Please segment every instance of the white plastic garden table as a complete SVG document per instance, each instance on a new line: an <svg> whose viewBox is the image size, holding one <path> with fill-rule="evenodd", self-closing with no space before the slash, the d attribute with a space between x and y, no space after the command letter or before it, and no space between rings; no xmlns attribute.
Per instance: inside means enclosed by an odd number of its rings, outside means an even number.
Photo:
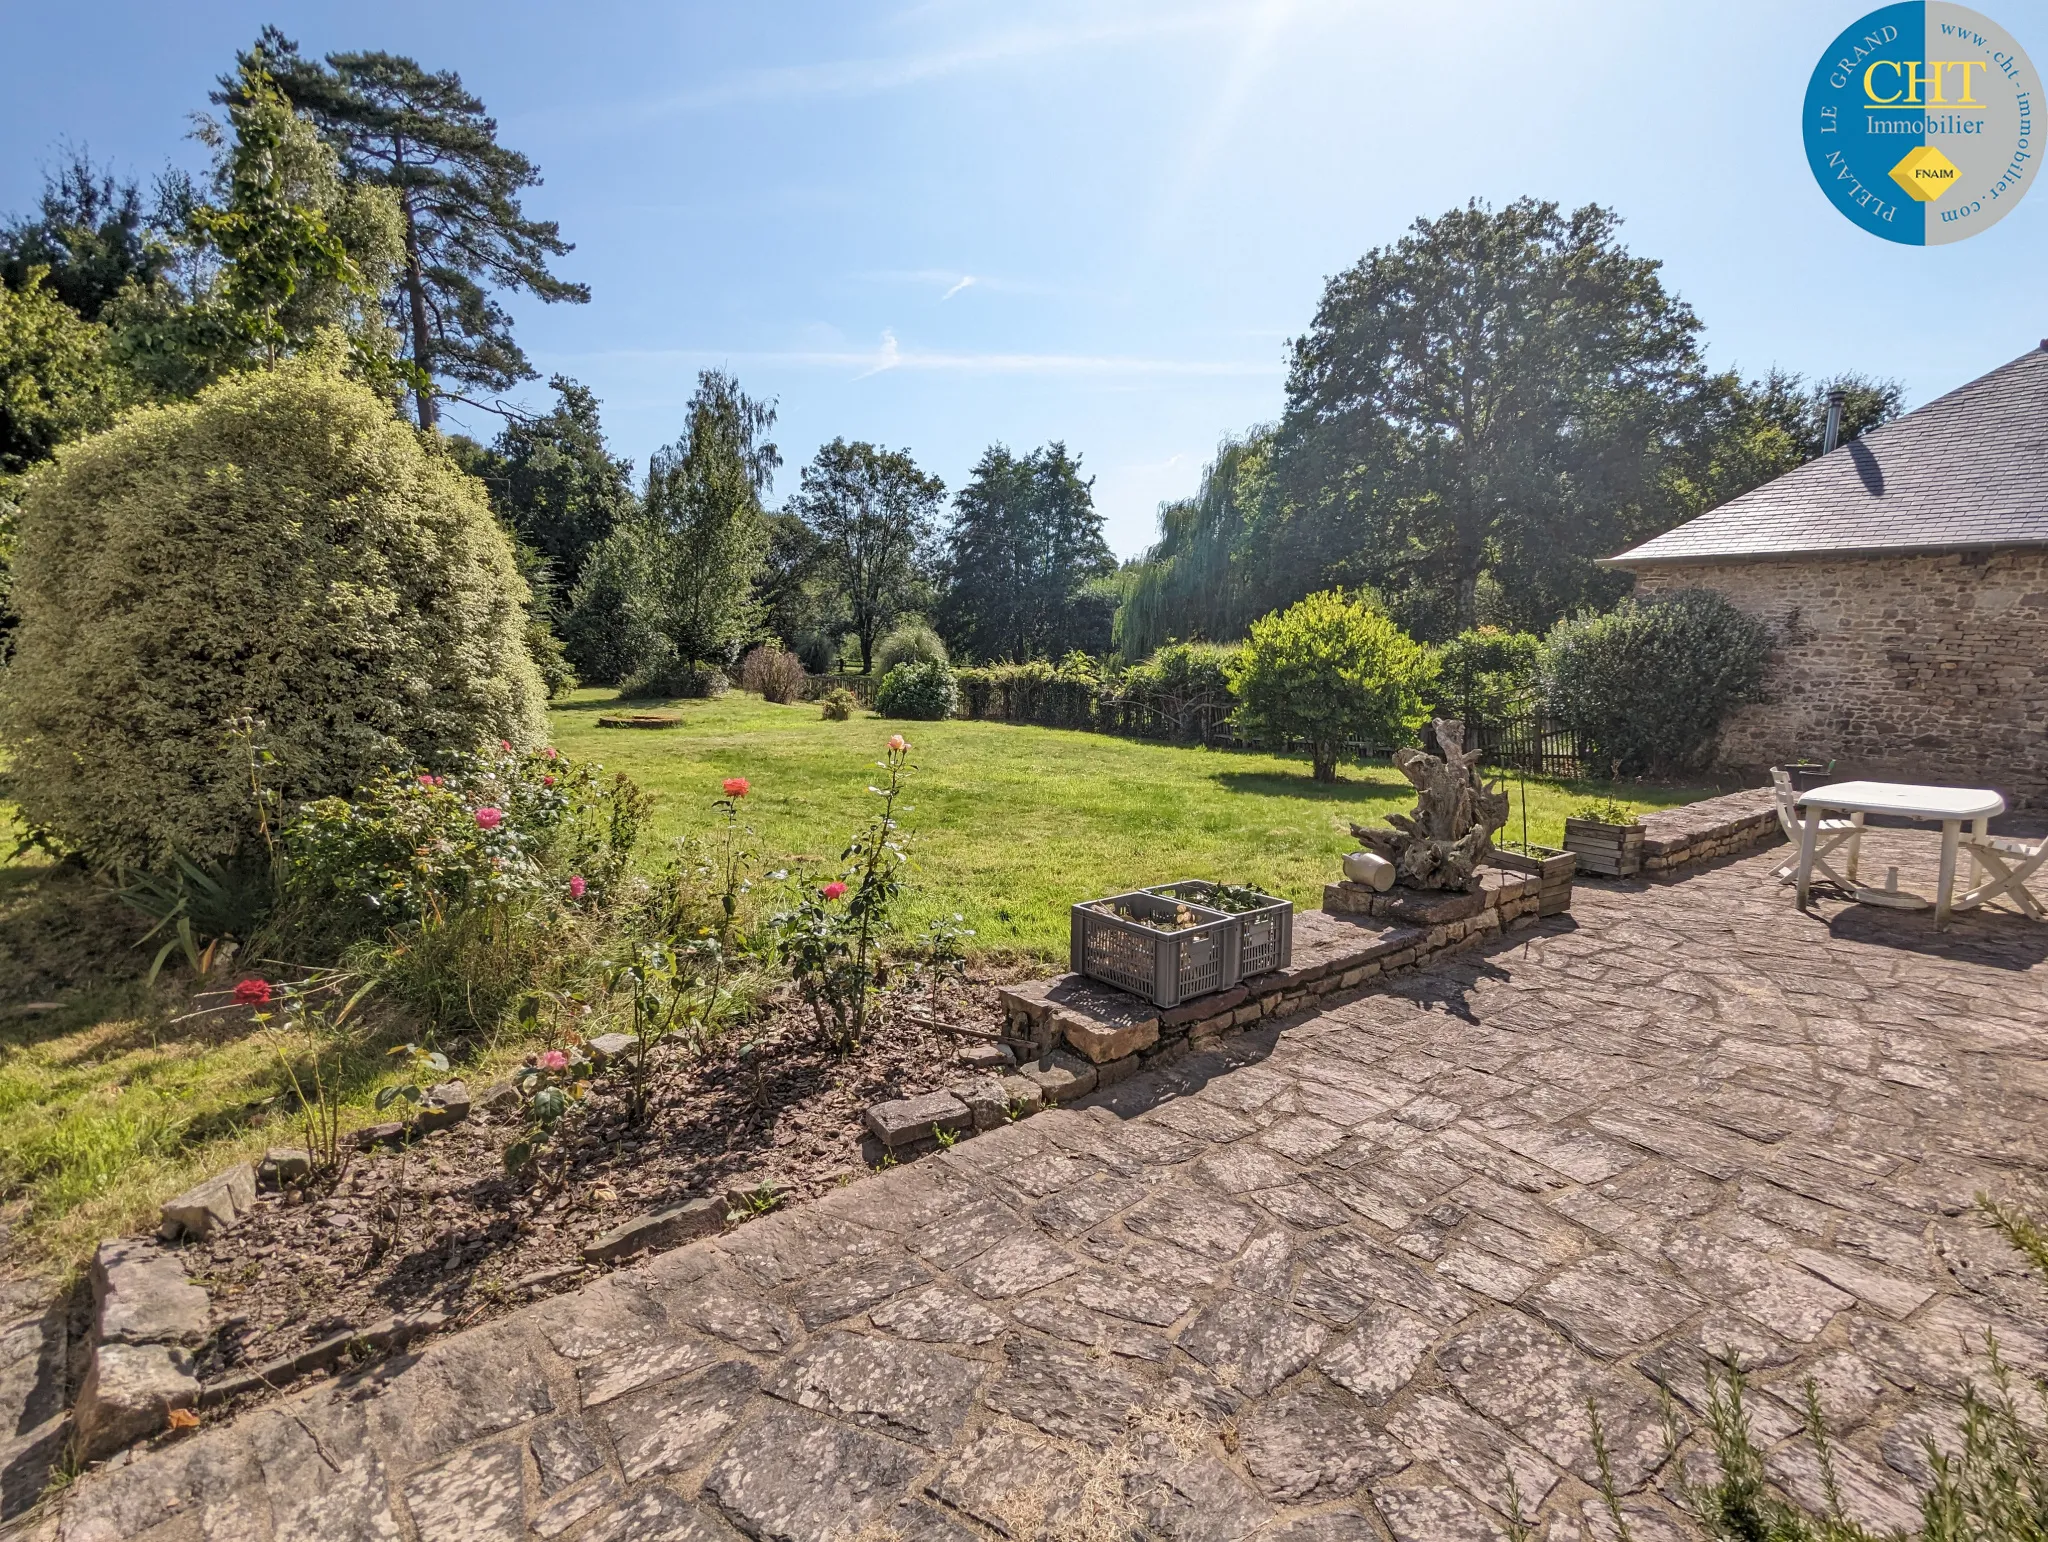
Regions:
<svg viewBox="0 0 2048 1542"><path fill-rule="evenodd" d="M1885 814L1941 824L1942 840L1935 903L1937 928L1947 927L1962 824L1970 821L1974 835L1987 835L1989 819L2006 811L2005 799L1989 789L1949 788L1865 781L1824 785L1801 794L1796 803L1811 814L1802 820L1797 885L1798 906L1806 909L1818 830L1824 812L1835 811L1853 815Z"/></svg>

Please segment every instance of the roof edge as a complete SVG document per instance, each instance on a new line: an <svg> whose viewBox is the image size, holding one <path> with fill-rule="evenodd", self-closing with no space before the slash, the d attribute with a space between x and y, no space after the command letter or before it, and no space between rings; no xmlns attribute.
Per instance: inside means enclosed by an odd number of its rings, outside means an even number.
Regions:
<svg viewBox="0 0 2048 1542"><path fill-rule="evenodd" d="M1896 556L1927 556L1984 551L2040 549L2048 546L2048 538L2007 538L1977 542L1947 542L1929 545L1895 545L1848 547L1809 547L1737 552L1720 552L1668 556L1625 553L1594 559L1596 566L1618 568L1685 566L1704 566L1775 561Z"/></svg>

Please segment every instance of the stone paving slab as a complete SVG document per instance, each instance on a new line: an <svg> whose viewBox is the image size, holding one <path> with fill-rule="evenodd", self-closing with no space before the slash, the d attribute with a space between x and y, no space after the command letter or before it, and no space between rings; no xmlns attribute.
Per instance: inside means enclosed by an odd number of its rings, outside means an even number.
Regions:
<svg viewBox="0 0 2048 1542"><path fill-rule="evenodd" d="M838 1542L1076 1535L1108 1513L1154 1537L1301 1542L1502 1537L1508 1481L1546 1539L1607 1537L1585 1402L1594 1401L1636 1536L1682 1537L1658 1401L1668 1388L1695 1463L1708 1354L1741 1356L1773 1477L1803 1495L1819 1481L1797 1410L1809 1374L1842 1447L1837 1466L1850 1513L1881 1529L1909 1514L1927 1437L1953 1442L1955 1405L1990 1328L2017 1368L2048 1370L2048 1290L1970 1211L1977 1190L2048 1209L2048 930L2004 915L1966 916L1938 937L1929 917L1822 902L1800 916L1763 852L1666 883L1597 889L1565 918L1220 1042L1214 1050L624 1271L481 1328L88 1473L35 1523L56 1542L514 1539ZM1931 862L1931 849L1877 837L1885 861Z"/></svg>

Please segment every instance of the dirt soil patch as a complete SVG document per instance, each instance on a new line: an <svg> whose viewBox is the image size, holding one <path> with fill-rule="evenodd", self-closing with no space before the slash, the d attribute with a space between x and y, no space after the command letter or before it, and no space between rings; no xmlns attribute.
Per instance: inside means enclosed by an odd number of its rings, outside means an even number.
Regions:
<svg viewBox="0 0 2048 1542"><path fill-rule="evenodd" d="M680 1045L663 1047L650 1117L637 1127L628 1121L624 1080L601 1074L554 1144L568 1159L558 1183L507 1178L502 1152L523 1127L517 1115L478 1108L465 1123L425 1136L404 1152L383 1148L356 1154L332 1191L305 1196L264 1192L254 1214L224 1235L186 1248L185 1263L211 1297L216 1334L198 1365L202 1383L225 1379L390 1317L436 1310L450 1314L441 1331L453 1331L591 1279L611 1266L583 1264L582 1248L596 1234L653 1209L765 1179L788 1188L783 1204L800 1203L863 1175L877 1150L864 1147L861 1113L876 1101L928 1092L967 1075L955 1057L966 1040L925 1028L911 1017L928 1002L923 989L883 994L879 1028L860 1049L841 1056L818 1044L807 1008L788 1002L729 1036L727 1049L699 1058ZM947 986L940 1011L946 1021L993 1031L1002 1021L996 988L1043 969L990 964Z"/></svg>

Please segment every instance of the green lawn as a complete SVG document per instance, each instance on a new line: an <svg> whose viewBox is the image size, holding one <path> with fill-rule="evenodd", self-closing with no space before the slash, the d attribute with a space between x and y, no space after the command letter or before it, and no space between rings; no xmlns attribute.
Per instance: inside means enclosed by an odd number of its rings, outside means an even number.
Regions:
<svg viewBox="0 0 2048 1542"><path fill-rule="evenodd" d="M1136 742L1085 733L967 722L906 725L863 714L846 723L823 722L815 706L776 707L744 695L679 705L686 726L662 731L598 729L607 693L583 692L558 707L554 723L561 748L630 774L655 794L654 837L712 833L721 779L744 774L754 788L745 805L762 871L801 856L833 858L875 801L865 793L888 735L900 729L912 740L916 768L905 821L916 865L900 917L906 927L958 910L976 931L978 948L1064 956L1069 903L1125 887L1196 875L1251 881L1312 908L1353 842L1346 825L1410 805L1408 785L1387 766L1347 767L1336 786L1316 786L1301 761ZM274 1051L240 1013L190 1019L192 981L175 965L154 988L141 981L152 950L134 946L144 925L81 872L34 855L0 868L0 1224L10 1228L9 1260L33 1266L78 1262L101 1235L148 1225L160 1200L280 1137L265 1104L280 1089ZM1530 783L1531 836L1557 841L1565 807L1601 789ZM1688 800L1710 790L1626 787L1619 794L1640 809ZM381 1061L372 1047L353 1113L365 1123ZM469 1072L486 1078L522 1048L508 1039Z"/></svg>
<svg viewBox="0 0 2048 1542"><path fill-rule="evenodd" d="M825 722L814 704L776 706L737 692L713 702L673 703L685 726L659 730L598 728L596 718L614 703L608 692L584 690L556 706L556 741L565 752L626 772L658 797L654 831L660 838L711 830L721 780L745 775L753 788L744 806L764 871L803 856L834 858L875 801L866 793L888 734L902 731L912 744L915 769L905 822L915 867L901 917L912 929L931 916L961 912L982 947L1064 955L1071 902L1189 876L1246 881L1312 909L1355 841L1347 828L1413 805L1413 789L1389 764L1344 767L1336 785L1314 784L1305 761L1254 753L1176 747L1085 732L979 722L902 723L858 712L850 722ZM1560 842L1565 809L1593 795L1614 794L1638 810L1692 801L1713 789L1531 782L1528 786L1529 837L1540 844ZM1520 837L1520 796L1513 789L1509 834Z"/></svg>

